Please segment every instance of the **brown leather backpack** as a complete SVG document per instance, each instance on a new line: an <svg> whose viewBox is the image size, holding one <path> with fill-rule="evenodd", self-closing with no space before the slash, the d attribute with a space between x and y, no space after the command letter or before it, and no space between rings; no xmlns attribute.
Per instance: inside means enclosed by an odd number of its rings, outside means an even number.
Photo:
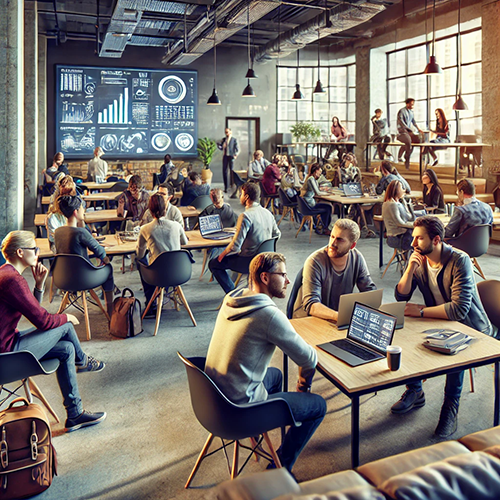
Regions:
<svg viewBox="0 0 500 500"><path fill-rule="evenodd" d="M26 498L40 493L47 489L51 484L56 471L57 463L55 450L52 444L51 431L47 416L41 406L37 404L30 403L24 398L18 398L11 402L10 406L0 413L0 500L6 500Z"/></svg>
<svg viewBox="0 0 500 500"><path fill-rule="evenodd" d="M142 325L140 301L134 297L134 293L129 288L125 288L122 293L122 296L115 299L113 303L113 310L111 318L109 331L111 335L122 338L132 337L139 334L143 331ZM126 298L126 292L130 292L130 296Z"/></svg>

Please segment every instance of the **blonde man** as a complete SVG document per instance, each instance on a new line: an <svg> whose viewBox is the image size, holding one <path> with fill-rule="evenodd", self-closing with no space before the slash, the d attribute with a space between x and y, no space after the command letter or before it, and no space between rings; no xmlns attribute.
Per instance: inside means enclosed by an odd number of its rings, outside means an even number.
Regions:
<svg viewBox="0 0 500 500"><path fill-rule="evenodd" d="M108 172L108 166L107 162L101 159L101 156L105 154L101 147L96 147L94 151L94 158L88 162L88 168L87 181L100 182L104 182Z"/></svg>

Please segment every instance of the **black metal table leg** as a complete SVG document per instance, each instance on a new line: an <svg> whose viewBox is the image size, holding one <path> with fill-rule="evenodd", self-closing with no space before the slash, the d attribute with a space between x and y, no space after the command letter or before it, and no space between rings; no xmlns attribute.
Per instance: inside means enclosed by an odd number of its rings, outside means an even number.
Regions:
<svg viewBox="0 0 500 500"><path fill-rule="evenodd" d="M383 247L384 223L385 222L381 221L379 231L380 229L379 244L379 268L383 267L384 263L383 252L384 248Z"/></svg>
<svg viewBox="0 0 500 500"><path fill-rule="evenodd" d="M359 406L359 396L356 395L351 398L351 465L353 469L359 466L360 462L359 456L360 438L359 419L360 415Z"/></svg>
<svg viewBox="0 0 500 500"><path fill-rule="evenodd" d="M284 352L283 354L283 392L287 392L288 390L288 357ZM283 443L285 438L286 431L286 427L282 427L281 430L281 443Z"/></svg>
<svg viewBox="0 0 500 500"><path fill-rule="evenodd" d="M500 406L500 402L499 398L500 394L500 377L499 362L495 362L494 381L494 426L499 426Z"/></svg>

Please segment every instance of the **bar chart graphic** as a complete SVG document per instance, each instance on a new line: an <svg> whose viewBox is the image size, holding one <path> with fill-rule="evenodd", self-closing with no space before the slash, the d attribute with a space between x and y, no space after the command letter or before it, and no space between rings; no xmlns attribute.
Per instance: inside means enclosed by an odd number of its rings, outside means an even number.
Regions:
<svg viewBox="0 0 500 500"><path fill-rule="evenodd" d="M126 124L130 123L128 114L129 102L129 88L124 88L122 93L119 94L118 98L113 100L109 105L98 112L98 124Z"/></svg>

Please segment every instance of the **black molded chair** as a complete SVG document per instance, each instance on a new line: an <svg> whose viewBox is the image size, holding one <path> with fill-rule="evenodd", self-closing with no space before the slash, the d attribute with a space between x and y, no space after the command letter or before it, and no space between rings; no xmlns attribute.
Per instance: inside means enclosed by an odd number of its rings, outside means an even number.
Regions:
<svg viewBox="0 0 500 500"><path fill-rule="evenodd" d="M177 251L163 252L149 265L147 266L138 261L139 270L143 279L150 285L155 286L156 288L143 314L143 319L149 310L154 300L158 298L156 321L154 333L156 337L159 326L165 289L173 286L173 298L177 311L179 303L184 305L193 323L193 326L197 326L195 319L180 285L189 281L191 277L193 260L189 250L179 250Z"/></svg>
<svg viewBox="0 0 500 500"><path fill-rule="evenodd" d="M274 215L275 213L275 209L274 200L279 198L278 197L278 192L277 192L273 194L268 193L265 188L263 183L260 181L259 183L261 191L261 203L264 208L268 208L268 207L271 202L271 210Z"/></svg>
<svg viewBox="0 0 500 500"><path fill-rule="evenodd" d="M496 280L485 280L477 284L477 286L481 301L487 315L491 323L500 331L500 303L499 299L500 295L500 281Z"/></svg>
<svg viewBox="0 0 500 500"><path fill-rule="evenodd" d="M306 202L299 195L297 199L298 203L298 209L299 213L303 216L300 226L297 232L295 237L297 238L305 223L308 223L310 227L310 234L309 243L311 243L314 221L314 217L318 223L321 221L320 215L312 211Z"/></svg>
<svg viewBox="0 0 500 500"><path fill-rule="evenodd" d="M197 209L197 210L202 211L213 203L212 198L208 195L201 195L194 199L190 204L190 206L192 206Z"/></svg>
<svg viewBox="0 0 500 500"><path fill-rule="evenodd" d="M68 254L57 254L52 262L51 271L54 286L65 292L58 313L62 313L67 308L72 305L74 306L84 314L86 327L87 340L91 340L91 334L86 293L88 290L95 303L103 312L108 320L110 320L106 309L102 304L94 289L104 284L113 272L111 264L97 267L80 255ZM81 298L82 307L78 302Z"/></svg>
<svg viewBox="0 0 500 500"><path fill-rule="evenodd" d="M452 246L465 252L471 257L474 266L480 276L484 279L486 279L482 270L476 258L485 254L488 249L492 231L491 225L487 224L482 224L468 228L461 236L446 239L445 241Z"/></svg>
<svg viewBox="0 0 500 500"><path fill-rule="evenodd" d="M290 214L290 226L294 221L294 217L296 209L297 209L298 203L291 200L285 191L280 187L278 189L278 194L280 202L282 209L282 216L277 224L278 228L283 219L287 214Z"/></svg>
<svg viewBox="0 0 500 500"><path fill-rule="evenodd" d="M4 391L8 393L6 397L0 400L0 406L13 396L18 396L18 391L23 388L27 399L31 404L33 401L33 395L39 399L59 424L59 418L34 381L31 377L38 375L49 375L55 372L58 368L60 363L58 359L50 359L39 361L30 351L17 351L0 354L0 392ZM4 385L21 381L21 384L13 390L7 389Z"/></svg>
<svg viewBox="0 0 500 500"><path fill-rule="evenodd" d="M204 371L206 358L200 357L185 358L178 351L177 353L186 368L193 411L201 425L210 433L204 446L186 483L185 488L189 487L203 459L222 449L234 442L234 452L231 470L231 479L235 478L241 471L246 463L238 470L239 454L239 448L243 447L269 460L273 459L277 467L281 469L281 464L270 439L268 435L268 431L289 425L298 426L302 424L296 422L288 404L284 399L277 398L255 403L235 404L230 401ZM257 444L251 448L240 444L240 440L262 435L270 451L269 455ZM215 436L222 440L222 447L208 454L207 452ZM232 441L224 444L224 439Z"/></svg>

